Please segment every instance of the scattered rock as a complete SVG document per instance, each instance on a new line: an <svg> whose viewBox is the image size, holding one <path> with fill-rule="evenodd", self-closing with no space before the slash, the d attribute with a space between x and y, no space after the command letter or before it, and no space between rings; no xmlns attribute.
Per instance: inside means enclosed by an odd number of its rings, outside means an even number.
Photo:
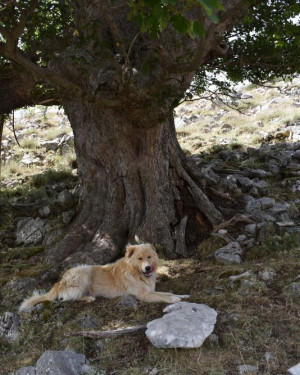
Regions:
<svg viewBox="0 0 300 375"><path fill-rule="evenodd" d="M69 375L88 374L93 369L89 365L86 357L82 354L78 354L73 351L45 351L42 355L38 360L35 367L24 367L17 371L16 375Z"/></svg>
<svg viewBox="0 0 300 375"><path fill-rule="evenodd" d="M10 312L5 312L4 316L0 317L0 336L2 336L6 338L8 342L12 342L16 340L17 340L19 333L18 334L18 329L20 322L19 316L17 314Z"/></svg>
<svg viewBox="0 0 300 375"><path fill-rule="evenodd" d="M238 366L238 374L240 375L244 375L257 374L258 368L257 366L247 365L249 364L246 364Z"/></svg>
<svg viewBox="0 0 300 375"><path fill-rule="evenodd" d="M49 150L53 150L53 151L57 150L57 147L58 149L60 143L60 139L59 138L49 141L42 141L40 142L40 146L45 148L45 149L49 151Z"/></svg>
<svg viewBox="0 0 300 375"><path fill-rule="evenodd" d="M258 275L259 279L264 280L262 281L267 281L271 280L276 276L276 272L272 269L265 269L261 271L259 271Z"/></svg>
<svg viewBox="0 0 300 375"><path fill-rule="evenodd" d="M36 245L42 242L44 234L44 231L45 221L39 218L33 219L35 218L25 218L18 221L16 233L16 243L19 245Z"/></svg>
<svg viewBox="0 0 300 375"><path fill-rule="evenodd" d="M239 243L237 242L232 242L227 245L219 249L215 252L215 257L216 261L222 264L240 264L241 262L242 249Z"/></svg>
<svg viewBox="0 0 300 375"><path fill-rule="evenodd" d="M214 309L202 304L183 302L179 302L168 306L168 307L163 310L166 314L161 318L151 321L147 325L146 335L153 345L160 348L191 348L200 347L208 336L212 333L216 321L217 313Z"/></svg>
<svg viewBox="0 0 300 375"><path fill-rule="evenodd" d="M70 193L68 189L66 189L64 190L58 194L57 199L58 202L63 205L67 205L71 203L72 203L73 199L71 194Z"/></svg>
<svg viewBox="0 0 300 375"><path fill-rule="evenodd" d="M130 295L126 295L122 297L122 298L118 303L119 306L126 307L137 307L138 305L138 300L134 297L136 296Z"/></svg>
<svg viewBox="0 0 300 375"><path fill-rule="evenodd" d="M45 207L41 207L38 212L40 213L38 214L42 217L48 217L50 215L51 211L50 207L48 206L43 206Z"/></svg>
<svg viewBox="0 0 300 375"><path fill-rule="evenodd" d="M66 226L67 225L71 222L75 215L75 211L74 210L70 210L70 211L63 212L62 217L63 222Z"/></svg>
<svg viewBox="0 0 300 375"><path fill-rule="evenodd" d="M84 315L86 316L83 316L79 319L78 324L79 327L83 330L89 329L93 330L97 328L98 326L95 320L91 315L87 314Z"/></svg>
<svg viewBox="0 0 300 375"><path fill-rule="evenodd" d="M284 294L293 298L297 298L296 299L300 298L300 281L296 282L294 282L290 284L283 289Z"/></svg>
<svg viewBox="0 0 300 375"><path fill-rule="evenodd" d="M245 93L241 95L241 99L243 100L247 99L251 99L254 97L250 94Z"/></svg>
<svg viewBox="0 0 300 375"><path fill-rule="evenodd" d="M7 283L7 287L14 291L18 291L17 292L21 291L25 291L27 292L32 290L38 287L38 283L36 279L28 277L26 277L16 280L14 280L14 279Z"/></svg>

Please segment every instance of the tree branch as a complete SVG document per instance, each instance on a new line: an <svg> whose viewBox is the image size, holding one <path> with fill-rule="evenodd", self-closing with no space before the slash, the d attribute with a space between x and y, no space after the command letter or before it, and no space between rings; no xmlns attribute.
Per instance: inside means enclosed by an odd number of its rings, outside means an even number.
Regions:
<svg viewBox="0 0 300 375"><path fill-rule="evenodd" d="M136 325L138 326L129 327L115 330L101 331L78 331L72 332L72 331L67 335L68 337L75 336L82 336L91 338L95 339L102 338L112 338L120 336L126 334L130 334L135 333L141 331L145 331L146 329L146 325Z"/></svg>
<svg viewBox="0 0 300 375"><path fill-rule="evenodd" d="M26 57L18 47L14 51L6 45L8 44L0 43L0 49L4 50L5 56L28 70L34 76L46 81L50 84L53 84L65 90L68 95L74 95L83 99L88 102L93 102L98 104L104 107L111 108L115 108L120 106L121 104L119 100L109 99L103 98L97 95L92 95L84 91L81 87L76 84L53 72L47 68L43 68L39 66Z"/></svg>
<svg viewBox="0 0 300 375"><path fill-rule="evenodd" d="M23 32L26 26L28 19L33 13L36 8L37 4L38 4L38 0L32 0L29 5L28 9L22 12L19 6L18 9L19 9L21 14L19 23L17 25L14 30L9 34L11 34L11 38L16 42Z"/></svg>

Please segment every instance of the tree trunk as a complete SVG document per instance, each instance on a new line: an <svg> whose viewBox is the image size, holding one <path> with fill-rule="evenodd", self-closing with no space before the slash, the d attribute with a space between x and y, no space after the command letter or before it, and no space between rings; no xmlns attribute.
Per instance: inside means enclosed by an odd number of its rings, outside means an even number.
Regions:
<svg viewBox="0 0 300 375"><path fill-rule="evenodd" d="M146 110L127 109L123 111L101 109L95 105L74 100L65 102L64 106L73 128L78 165L78 173L82 188L77 217L69 229L65 238L56 246L48 250L48 261L57 263L71 254L86 254L86 258L79 258L87 261L92 260L98 263L106 263L116 258L127 243L137 238L141 241L153 243L161 247L167 257L172 258L185 254L186 248L200 243L214 225L221 221L221 215L193 180L186 169L185 156L177 141L172 110L163 115L160 106L150 112Z"/></svg>

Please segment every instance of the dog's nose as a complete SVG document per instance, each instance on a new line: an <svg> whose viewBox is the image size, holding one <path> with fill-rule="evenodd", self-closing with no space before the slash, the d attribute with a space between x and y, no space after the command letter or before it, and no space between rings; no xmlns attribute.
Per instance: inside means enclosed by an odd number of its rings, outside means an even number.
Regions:
<svg viewBox="0 0 300 375"><path fill-rule="evenodd" d="M151 270L151 267L150 266L146 266L145 269L146 273L147 272Z"/></svg>

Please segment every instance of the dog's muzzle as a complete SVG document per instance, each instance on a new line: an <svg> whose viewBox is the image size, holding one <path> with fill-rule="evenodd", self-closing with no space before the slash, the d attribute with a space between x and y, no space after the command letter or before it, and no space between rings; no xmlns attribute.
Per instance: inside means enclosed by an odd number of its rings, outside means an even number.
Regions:
<svg viewBox="0 0 300 375"><path fill-rule="evenodd" d="M152 273L155 269L153 266L147 266L146 268L145 266L145 271L143 271L143 273L145 277L150 277Z"/></svg>

